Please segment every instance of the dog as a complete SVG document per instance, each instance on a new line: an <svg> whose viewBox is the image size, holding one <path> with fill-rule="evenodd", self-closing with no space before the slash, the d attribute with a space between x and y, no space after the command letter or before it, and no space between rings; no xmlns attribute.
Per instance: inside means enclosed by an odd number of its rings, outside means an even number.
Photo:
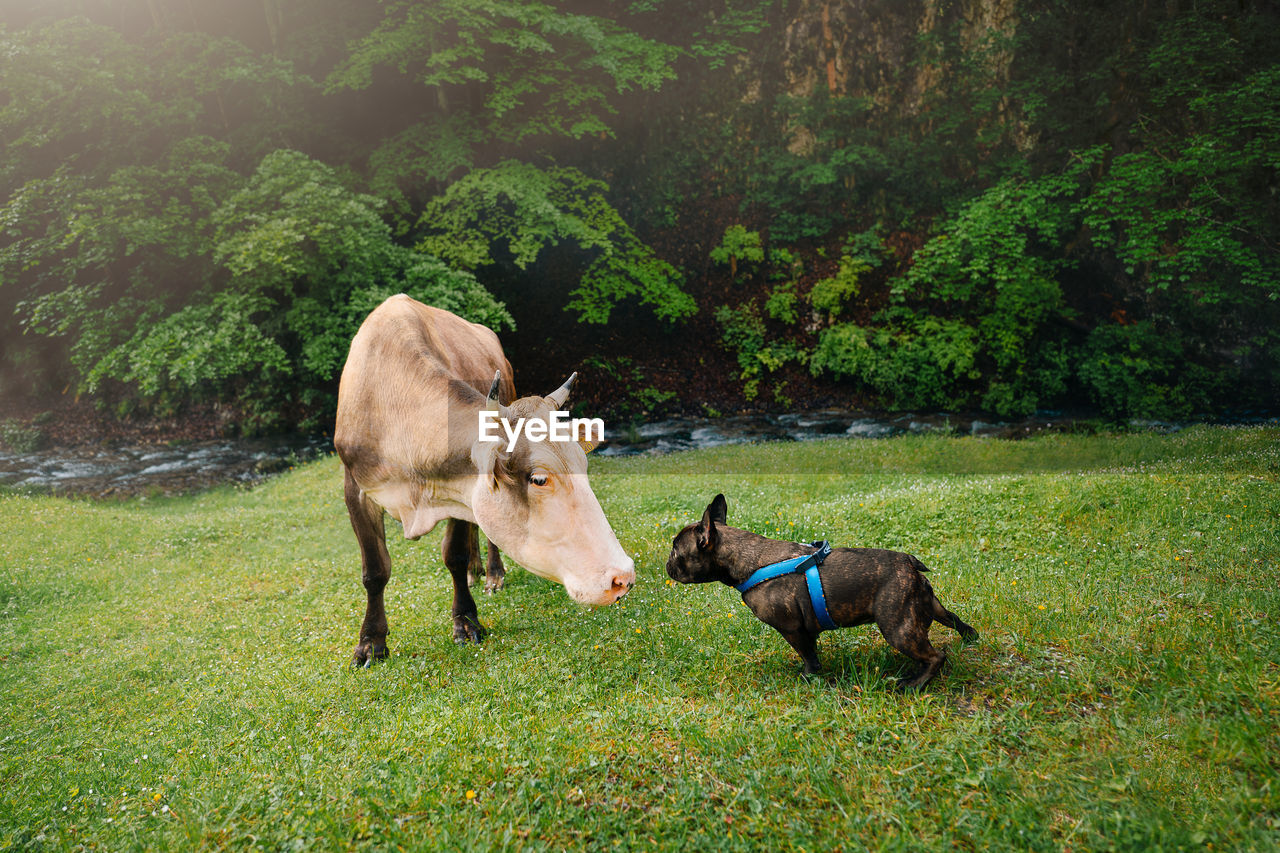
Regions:
<svg viewBox="0 0 1280 853"><path fill-rule="evenodd" d="M890 646L923 665L913 677L899 682L899 690L916 690L932 680L946 660L946 650L939 651L929 642L929 625L934 621L957 631L965 642L976 641L978 632L941 604L923 573L929 571L916 557L902 552L861 548L828 548L825 543L805 544L775 540L727 525L727 502L721 493L710 502L700 522L684 527L673 541L666 569L672 579L683 584L719 581L743 590L743 601L759 619L779 631L803 661L806 677L819 670L816 643L820 631L875 622Z"/></svg>

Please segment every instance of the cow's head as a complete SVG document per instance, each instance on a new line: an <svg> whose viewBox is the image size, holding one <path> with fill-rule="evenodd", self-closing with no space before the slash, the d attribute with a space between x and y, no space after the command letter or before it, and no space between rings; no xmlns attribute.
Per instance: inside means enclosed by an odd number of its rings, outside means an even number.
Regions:
<svg viewBox="0 0 1280 853"><path fill-rule="evenodd" d="M588 482L586 453L595 446L589 442L532 440L522 431L509 451L506 430L499 441L475 440L470 455L478 473L471 497L471 512L486 537L519 563L540 576L563 584L573 600L590 605L611 605L629 591L635 580L633 560L622 550ZM518 419L549 421L550 413L563 407L576 374L547 397L529 396L503 406L498 400L498 377L494 381L485 406L514 429Z"/></svg>

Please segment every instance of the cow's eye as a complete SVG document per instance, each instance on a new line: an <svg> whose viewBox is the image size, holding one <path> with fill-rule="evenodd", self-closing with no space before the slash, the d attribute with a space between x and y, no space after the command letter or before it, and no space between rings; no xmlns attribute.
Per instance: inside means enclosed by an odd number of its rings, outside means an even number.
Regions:
<svg viewBox="0 0 1280 853"><path fill-rule="evenodd" d="M546 474L540 473L534 473L529 476L529 481L532 485L541 487L547 485L548 478Z"/></svg>

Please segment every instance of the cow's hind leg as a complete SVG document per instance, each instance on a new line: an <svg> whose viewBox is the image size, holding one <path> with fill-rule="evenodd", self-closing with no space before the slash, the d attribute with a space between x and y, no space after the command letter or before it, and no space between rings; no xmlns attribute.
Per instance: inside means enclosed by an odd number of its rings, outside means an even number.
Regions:
<svg viewBox="0 0 1280 853"><path fill-rule="evenodd" d="M488 540L484 575L485 579L484 592L491 595L504 587L505 569L498 547ZM467 581L469 586L473 586L479 581L481 565L478 526L472 524L471 542L471 552L469 557Z"/></svg>
<svg viewBox="0 0 1280 853"><path fill-rule="evenodd" d="M498 547L491 541L487 541L487 550L486 579L484 592L491 594L503 588L505 580L505 568Z"/></svg>
<svg viewBox="0 0 1280 853"><path fill-rule="evenodd" d="M383 514L382 508L364 496L349 470L345 469L344 495L351 523L361 552L362 564L362 579L367 598L366 613L360 630L359 641L353 653L352 664L359 666L369 666L374 660L388 657L386 642L388 628L384 605L383 593L390 576L390 558L386 547Z"/></svg>
<svg viewBox="0 0 1280 853"><path fill-rule="evenodd" d="M452 577L454 589L454 598L452 608L453 626L453 637L456 642L479 642L488 632L479 622L476 606L468 585L468 573L475 541L475 524L449 518L442 543L442 550L444 561Z"/></svg>

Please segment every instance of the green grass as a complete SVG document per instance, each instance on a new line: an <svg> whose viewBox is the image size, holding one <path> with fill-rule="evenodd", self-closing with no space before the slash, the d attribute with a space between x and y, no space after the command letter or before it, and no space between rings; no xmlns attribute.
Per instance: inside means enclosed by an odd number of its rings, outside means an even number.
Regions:
<svg viewBox="0 0 1280 853"><path fill-rule="evenodd" d="M392 659L368 671L347 667L363 608L356 547L342 507L340 465L330 457L246 492L226 489L180 499L110 503L0 495L0 849L574 848L769 849L1276 849L1280 844L1280 630L1280 429L1198 428L1174 435L1048 436L1020 442L922 437L733 447L653 459L593 460L593 484L623 544L636 557L638 586L620 606L591 612L570 602L561 589L516 569L498 597L480 597L481 617L493 632L482 648L450 642L450 582L439 561L439 532L412 544L389 522L394 577L388 590ZM911 668L870 626L822 635L823 678L806 682L783 639L753 618L729 587L669 585L663 569L671 538L719 490L729 497L729 523L774 536L906 549L925 560L940 598L983 634L974 646L935 625L934 641L953 647L947 669L921 695L899 696L892 684Z"/></svg>

